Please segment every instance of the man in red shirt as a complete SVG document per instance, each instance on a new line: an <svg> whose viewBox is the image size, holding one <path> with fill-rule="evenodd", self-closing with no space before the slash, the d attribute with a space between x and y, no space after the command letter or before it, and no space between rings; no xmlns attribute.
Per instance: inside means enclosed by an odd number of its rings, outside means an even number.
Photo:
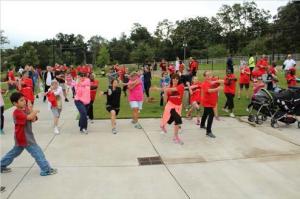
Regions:
<svg viewBox="0 0 300 199"><path fill-rule="evenodd" d="M15 69L15 67L11 67L7 74L8 82L8 90L10 91L16 88L16 79L14 75Z"/></svg>
<svg viewBox="0 0 300 199"><path fill-rule="evenodd" d="M256 67L259 72L260 77L261 76L266 73L266 70L269 65L267 56L266 55L262 55L262 58L257 61L256 66Z"/></svg>
<svg viewBox="0 0 300 199"><path fill-rule="evenodd" d="M93 104L96 97L96 94L98 87L99 82L96 78L95 80L95 76L96 75L92 74L90 76L90 95L91 99L88 109L88 116L92 124L93 122L94 117L93 110Z"/></svg>
<svg viewBox="0 0 300 199"><path fill-rule="evenodd" d="M227 74L224 79L224 93L227 99L227 100L224 106L223 110L226 112L228 112L228 109L230 113L230 117L235 117L234 112L233 114L234 103L234 99L236 87L236 83L237 79L230 69L228 69L227 72ZM250 72L250 69L249 70Z"/></svg>
<svg viewBox="0 0 300 199"><path fill-rule="evenodd" d="M215 138L215 135L213 134L211 129L213 121L214 116L214 112L213 108L216 107L218 96L218 91L222 90L222 86L219 85L220 80L214 81L211 80L212 75L210 71L205 71L203 75L204 75L205 80L202 84L202 96L203 96L202 100L202 104L204 108L204 112L202 117L201 120L200 128L206 129L206 134L208 137ZM205 126L206 120L208 117L207 126L206 128ZM217 82L219 86L214 86Z"/></svg>
<svg viewBox="0 0 300 199"><path fill-rule="evenodd" d="M249 99L249 90L250 80L251 72L250 68L246 65L242 65L240 68L240 73L239 84L240 88L238 92L238 99L240 99L241 92L245 86L246 92L247 99ZM253 75L254 77L257 75Z"/></svg>
<svg viewBox="0 0 300 199"><path fill-rule="evenodd" d="M288 70L286 77L287 82L288 86L288 87L292 87L297 85L296 77L295 73L296 75L296 71L295 68L290 68L292 69Z"/></svg>

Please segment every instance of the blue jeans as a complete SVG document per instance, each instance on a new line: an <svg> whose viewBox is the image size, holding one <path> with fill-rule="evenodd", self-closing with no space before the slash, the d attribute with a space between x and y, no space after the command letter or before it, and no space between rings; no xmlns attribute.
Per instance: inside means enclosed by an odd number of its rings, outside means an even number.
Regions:
<svg viewBox="0 0 300 199"><path fill-rule="evenodd" d="M24 147L20 146L14 146L1 160L1 168L5 168L11 164L15 158L19 156L23 151L25 149L28 151L35 160L41 170L41 174L50 171L51 168L47 160L46 160L43 152L39 145L35 144Z"/></svg>
<svg viewBox="0 0 300 199"><path fill-rule="evenodd" d="M75 104L80 114L79 123L80 131L84 129L87 129L87 125L88 125L87 121L88 105L84 105L81 101L77 100L75 100Z"/></svg>

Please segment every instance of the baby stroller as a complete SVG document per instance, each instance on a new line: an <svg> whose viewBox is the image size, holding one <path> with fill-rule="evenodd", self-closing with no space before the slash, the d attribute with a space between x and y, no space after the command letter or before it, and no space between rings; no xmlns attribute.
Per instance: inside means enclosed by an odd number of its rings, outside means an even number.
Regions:
<svg viewBox="0 0 300 199"><path fill-rule="evenodd" d="M253 96L251 102L248 106L249 111L248 120L250 122L254 122L257 124L261 124L268 119L266 118L268 117L272 117L273 115L276 111L276 107L274 102L274 98L273 95L275 94L263 88L254 95Z"/></svg>
<svg viewBox="0 0 300 199"><path fill-rule="evenodd" d="M276 94L274 94L275 102L278 107L277 111L274 114L271 119L271 125L274 129L279 127L278 122L279 121L284 123L288 125L294 123L298 120L298 128L300 128L300 87L291 87L287 89L280 92Z"/></svg>

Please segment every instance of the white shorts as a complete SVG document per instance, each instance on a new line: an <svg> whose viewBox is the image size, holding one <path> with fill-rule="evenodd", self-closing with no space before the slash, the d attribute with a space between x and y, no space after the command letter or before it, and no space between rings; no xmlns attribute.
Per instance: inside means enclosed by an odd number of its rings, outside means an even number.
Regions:
<svg viewBox="0 0 300 199"><path fill-rule="evenodd" d="M140 111L142 109L143 101L130 101L130 105L131 109L135 108L139 108Z"/></svg>

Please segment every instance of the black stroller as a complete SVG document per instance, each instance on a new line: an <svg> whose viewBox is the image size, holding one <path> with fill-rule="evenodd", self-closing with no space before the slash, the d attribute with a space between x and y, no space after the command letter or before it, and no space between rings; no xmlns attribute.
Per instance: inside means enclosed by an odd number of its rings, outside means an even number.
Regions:
<svg viewBox="0 0 300 199"><path fill-rule="evenodd" d="M254 95L253 96L251 102L248 106L249 111L248 120L250 122L254 122L257 124L261 124L268 119L266 118L268 117L272 117L273 115L276 111L276 107L273 95L275 94L265 89L262 89L259 91Z"/></svg>
<svg viewBox="0 0 300 199"><path fill-rule="evenodd" d="M274 100L277 106L277 110L273 115L271 119L271 126L275 128L279 127L278 122L279 121L284 123L288 125L289 124L296 123L294 122L298 121L298 128L300 128L300 87L291 87L289 88L273 95L275 100Z"/></svg>

